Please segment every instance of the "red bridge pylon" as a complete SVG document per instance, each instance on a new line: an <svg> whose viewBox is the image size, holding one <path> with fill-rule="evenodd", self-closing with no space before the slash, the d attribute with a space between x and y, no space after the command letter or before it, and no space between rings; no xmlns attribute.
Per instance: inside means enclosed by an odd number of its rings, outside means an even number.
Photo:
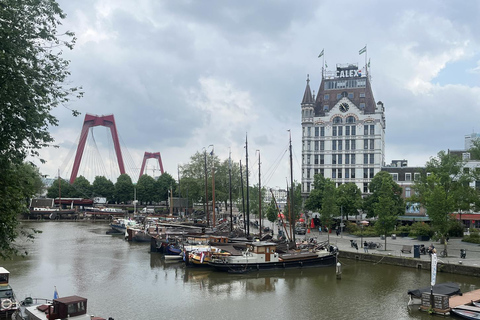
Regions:
<svg viewBox="0 0 480 320"><path fill-rule="evenodd" d="M110 128L111 132L120 172L121 174L125 174L125 170L117 131L115 122L113 114L105 116L99 116L88 114L86 114L85 117L79 142L78 146L70 179L70 185L74 182L77 176L81 161L85 146L86 141L88 134L89 128L97 126L104 126Z"/></svg>
<svg viewBox="0 0 480 320"><path fill-rule="evenodd" d="M145 151L144 156L142 163L141 170L139 176L139 180L142 175L143 175L145 167L146 161L148 159L149 159L153 158L158 159L159 164L161 173L162 175L164 172L163 166L162 162L160 152L153 153L147 152L146 153Z"/></svg>

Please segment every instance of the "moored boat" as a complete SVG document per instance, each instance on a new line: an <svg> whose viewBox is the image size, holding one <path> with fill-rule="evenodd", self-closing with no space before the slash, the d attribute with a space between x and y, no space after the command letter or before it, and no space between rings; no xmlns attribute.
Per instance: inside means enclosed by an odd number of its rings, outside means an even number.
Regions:
<svg viewBox="0 0 480 320"><path fill-rule="evenodd" d="M19 303L18 303L13 290L9 283L9 276L10 272L4 268L0 266L0 318L10 318L11 316L18 308Z"/></svg>
<svg viewBox="0 0 480 320"><path fill-rule="evenodd" d="M13 314L12 319L15 320L36 320L59 319L90 320L106 320L105 318L97 317L87 314L87 299L79 296L66 296L68 297L59 298L51 300L47 299L40 299L28 297L20 303L20 308ZM109 320L113 320L113 318L109 318Z"/></svg>
<svg viewBox="0 0 480 320"><path fill-rule="evenodd" d="M433 294L438 294L450 296L460 295L461 291L459 285L453 282L448 282L444 283L440 283L433 286ZM408 305L420 305L421 303L422 294L425 292L430 293L432 289L432 287L427 287L419 289L411 290L408 291L409 299Z"/></svg>
<svg viewBox="0 0 480 320"><path fill-rule="evenodd" d="M260 270L279 269L314 267L327 267L336 265L336 253L324 249L320 249L312 251L290 251L286 253L281 253L277 252L277 244L272 242L260 242L247 243L246 250L240 255L231 255L227 256L223 255L212 255L209 265L220 271L224 271L234 273L240 273Z"/></svg>
<svg viewBox="0 0 480 320"><path fill-rule="evenodd" d="M471 307L476 309L471 310L468 310L460 308L452 308L450 312L457 316L466 319L472 319L470 320L480 319L480 308L476 307Z"/></svg>
<svg viewBox="0 0 480 320"><path fill-rule="evenodd" d="M119 233L125 234L128 227L129 228L133 228L137 227L137 223L135 220L125 219L114 219L110 224L111 228L115 231Z"/></svg>

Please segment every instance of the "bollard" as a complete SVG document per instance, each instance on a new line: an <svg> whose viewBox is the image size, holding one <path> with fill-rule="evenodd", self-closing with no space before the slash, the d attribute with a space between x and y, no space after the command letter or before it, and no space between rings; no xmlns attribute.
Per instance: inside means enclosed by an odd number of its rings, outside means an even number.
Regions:
<svg viewBox="0 0 480 320"><path fill-rule="evenodd" d="M341 279L342 269L341 263L339 262L337 262L336 267L336 277L337 279Z"/></svg>

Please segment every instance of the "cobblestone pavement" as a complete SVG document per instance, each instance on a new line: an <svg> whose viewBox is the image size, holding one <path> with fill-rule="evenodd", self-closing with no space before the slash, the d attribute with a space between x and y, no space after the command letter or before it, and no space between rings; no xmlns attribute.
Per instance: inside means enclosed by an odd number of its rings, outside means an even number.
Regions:
<svg viewBox="0 0 480 320"><path fill-rule="evenodd" d="M329 234L330 243L338 247L339 251L347 251L356 252L357 249L351 246L351 240L355 240L358 246L358 252L364 253L364 249L360 242L378 242L382 244L382 248L378 249L368 249L369 253L374 254L381 254L386 255L407 257L414 258L414 245L424 245L428 248L432 243L437 251L438 261L443 263L454 264L459 264L480 267L480 245L464 242L459 238L450 238L447 247L448 257L440 257L439 253L444 249L444 245L436 241L419 241L415 238L405 237L397 237L394 239L388 236L385 250L385 240L380 239L380 237L359 237L344 233L338 236L334 233ZM307 239L312 237L316 237L318 241L325 241L329 238L325 232L319 233L317 230L303 235L296 235L297 240ZM411 253L402 253L401 250L405 244L413 247ZM460 259L460 249L466 249L466 259ZM428 253L425 255L421 254L419 259L424 260L431 260Z"/></svg>

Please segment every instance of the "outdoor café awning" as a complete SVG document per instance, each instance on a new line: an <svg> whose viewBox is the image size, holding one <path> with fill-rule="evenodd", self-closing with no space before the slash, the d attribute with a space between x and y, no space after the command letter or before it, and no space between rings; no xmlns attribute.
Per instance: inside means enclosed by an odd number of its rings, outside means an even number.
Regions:
<svg viewBox="0 0 480 320"><path fill-rule="evenodd" d="M423 221L423 222L430 221L430 218L427 216L410 216L404 215L402 216L398 216L398 219L396 220L403 221L410 221L414 222Z"/></svg>

